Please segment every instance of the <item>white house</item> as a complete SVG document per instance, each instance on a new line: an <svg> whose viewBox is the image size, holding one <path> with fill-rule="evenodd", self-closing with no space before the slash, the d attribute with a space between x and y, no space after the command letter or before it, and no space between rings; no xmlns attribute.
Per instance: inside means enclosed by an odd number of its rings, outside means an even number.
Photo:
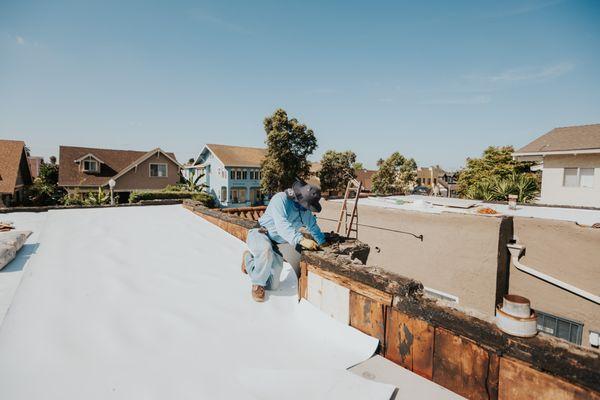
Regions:
<svg viewBox="0 0 600 400"><path fill-rule="evenodd" d="M540 137L513 153L515 159L523 161L538 161L542 170L542 179L541 198L539 202L544 204L595 207L600 207L600 124L556 128Z"/></svg>
<svg viewBox="0 0 600 400"><path fill-rule="evenodd" d="M262 204L265 199L260 190L260 182L261 176L260 167L267 149L216 144L206 144L195 161L194 167L205 174L201 182L208 186L208 192L213 195L218 205L222 207L238 207Z"/></svg>

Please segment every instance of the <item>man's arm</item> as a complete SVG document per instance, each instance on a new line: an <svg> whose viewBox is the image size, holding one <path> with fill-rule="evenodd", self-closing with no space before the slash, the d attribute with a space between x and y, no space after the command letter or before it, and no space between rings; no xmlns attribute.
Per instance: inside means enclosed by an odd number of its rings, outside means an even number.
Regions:
<svg viewBox="0 0 600 400"><path fill-rule="evenodd" d="M287 242L295 246L303 239L302 234L294 228L288 220L287 215L284 198L280 196L276 196L269 204L270 211L277 233Z"/></svg>
<svg viewBox="0 0 600 400"><path fill-rule="evenodd" d="M313 237L316 241L318 245L322 245L325 241L325 237L317 223L316 218L312 212L308 211L304 213L307 217L307 221L306 226L309 232Z"/></svg>

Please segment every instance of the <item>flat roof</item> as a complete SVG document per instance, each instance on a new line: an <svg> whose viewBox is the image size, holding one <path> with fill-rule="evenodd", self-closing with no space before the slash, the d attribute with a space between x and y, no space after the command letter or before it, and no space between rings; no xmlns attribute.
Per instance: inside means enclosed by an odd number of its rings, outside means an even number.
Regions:
<svg viewBox="0 0 600 400"><path fill-rule="evenodd" d="M477 213L477 209L481 207L491 208L498 212L497 216L505 215L518 217L546 219L568 221L590 226L596 223L600 223L600 210L544 206L534 206L518 205L516 210L509 210L507 204L486 203L479 200L474 200L427 196L410 195L406 196L370 197L359 199L359 205L403 210L438 214L445 212L488 216Z"/></svg>
<svg viewBox="0 0 600 400"><path fill-rule="evenodd" d="M389 399L395 388L351 373L345 370L370 358L377 348L377 340L334 320L303 300L298 304L296 279L287 263L283 275L284 281L278 291L269 292L266 303L255 303L250 296L251 282L240 271L240 258L245 247L244 243L179 206L57 210L39 214L27 222L24 214L3 214L2 219L13 220L19 229L35 229L21 282L0 330L0 389L4 397L12 399L44 398L48 399L213 398L298 398ZM439 386L429 381L433 391L439 391ZM0 271L0 282L7 275Z"/></svg>

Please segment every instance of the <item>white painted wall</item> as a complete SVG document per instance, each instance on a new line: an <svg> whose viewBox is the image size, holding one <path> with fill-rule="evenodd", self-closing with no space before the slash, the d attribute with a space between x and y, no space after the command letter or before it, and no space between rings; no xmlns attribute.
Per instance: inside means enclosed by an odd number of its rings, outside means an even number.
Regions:
<svg viewBox="0 0 600 400"><path fill-rule="evenodd" d="M555 205L568 205L577 206L600 207L600 154L582 154L578 155L553 155L544 157L544 164L542 176L542 183L540 203ZM593 187L589 188L577 187L565 187L563 184L565 168L594 168L594 178Z"/></svg>

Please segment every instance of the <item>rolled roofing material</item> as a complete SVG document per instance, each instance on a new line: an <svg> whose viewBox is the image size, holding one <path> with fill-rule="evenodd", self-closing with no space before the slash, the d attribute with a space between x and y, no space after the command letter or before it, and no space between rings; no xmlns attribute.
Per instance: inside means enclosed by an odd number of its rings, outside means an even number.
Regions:
<svg viewBox="0 0 600 400"><path fill-rule="evenodd" d="M282 275L285 279L279 291L268 293L267 301L261 304L251 301L249 277L240 273L239 266L244 244L213 225L195 216L179 206L164 206L58 211L49 211L37 253L32 255L24 277L0 331L0 397L8 399L125 399L312 398L389 399L394 388L355 376L344 370L370 357L377 347L377 340L333 320L304 302L298 303L296 281L287 265Z"/></svg>

